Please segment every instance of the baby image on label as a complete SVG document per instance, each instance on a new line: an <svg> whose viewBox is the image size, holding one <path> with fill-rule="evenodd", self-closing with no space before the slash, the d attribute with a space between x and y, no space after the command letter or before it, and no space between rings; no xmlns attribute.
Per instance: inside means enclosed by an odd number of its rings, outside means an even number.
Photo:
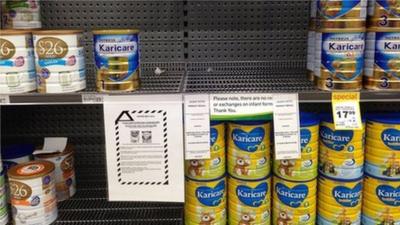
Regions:
<svg viewBox="0 0 400 225"><path fill-rule="evenodd" d="M332 77L337 79L341 81L351 81L356 79L362 75L364 64L365 33L361 32L345 33L328 33L322 33L322 45L321 62L322 66L327 70Z"/></svg>
<svg viewBox="0 0 400 225"><path fill-rule="evenodd" d="M336 19L344 16L350 12L356 7L361 7L362 2L366 2L366 0L318 0L317 3L319 14L328 19Z"/></svg>

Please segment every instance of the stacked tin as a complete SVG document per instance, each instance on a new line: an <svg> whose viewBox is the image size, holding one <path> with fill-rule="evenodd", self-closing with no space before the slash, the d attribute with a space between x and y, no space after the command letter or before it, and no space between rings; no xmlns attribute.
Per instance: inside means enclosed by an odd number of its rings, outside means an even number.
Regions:
<svg viewBox="0 0 400 225"><path fill-rule="evenodd" d="M310 15L308 31L308 35L307 54L307 75L309 80L312 81L314 80L314 73L315 53L315 47L316 25L317 5L317 0L311 0L310 3Z"/></svg>
<svg viewBox="0 0 400 225"><path fill-rule="evenodd" d="M361 224L362 189L364 161L364 134L365 122L363 122L363 128L359 130L336 130L334 126L333 119L331 114L321 114L319 157L319 170L320 176L318 180L318 224L330 225L331 224Z"/></svg>
<svg viewBox="0 0 400 225"><path fill-rule="evenodd" d="M2 11L2 28L19 29L29 29L40 28L41 26L40 11L40 7L39 0L21 0L17 1L13 0L6 0L0 2Z"/></svg>
<svg viewBox="0 0 400 225"><path fill-rule="evenodd" d="M274 174L273 183L274 187L273 204L273 224L279 225L280 222L288 218L295 224L315 224L316 220L316 213L317 201L316 197L317 191L317 184L316 180L318 173L318 143L319 119L317 115L312 113L300 113L301 158L293 160L275 160L273 164L273 170ZM294 196L293 198L287 196Z"/></svg>
<svg viewBox="0 0 400 225"><path fill-rule="evenodd" d="M400 113L379 113L368 115L367 129L365 170L366 176L364 183L364 197L362 223L365 225L380 224L399 224L400 222L400 159Z"/></svg>
<svg viewBox="0 0 400 225"><path fill-rule="evenodd" d="M210 135L210 159L188 160L185 161L185 173L186 177L185 182L185 224L188 225L209 224L222 225L226 225L226 188L225 149L225 124L222 122L215 122L211 122Z"/></svg>
<svg viewBox="0 0 400 225"><path fill-rule="evenodd" d="M51 224L56 220L58 215L55 183L54 170L55 168L53 163L44 161L31 161L31 162L19 164L11 168L8 172L9 184L11 195L11 202L13 218L13 223L16 225L38 225L36 224L47 225Z"/></svg>
<svg viewBox="0 0 400 225"><path fill-rule="evenodd" d="M367 39L367 45L365 71L365 88L376 90L400 90L400 7L400 2L395 0L370 0L368 12L369 20L368 18L369 25Z"/></svg>
<svg viewBox="0 0 400 225"><path fill-rule="evenodd" d="M228 156L227 164L229 176L228 199L228 212L229 224L243 224L266 225L270 224L271 220L271 180L270 176L271 166L270 143L271 123L267 121L242 121L240 122L229 122L227 130Z"/></svg>
<svg viewBox="0 0 400 225"><path fill-rule="evenodd" d="M362 78L364 67L365 31L367 0L319 0L317 3L316 39L314 73L316 77L315 83L320 90L358 90L362 88Z"/></svg>
<svg viewBox="0 0 400 225"><path fill-rule="evenodd" d="M0 33L0 94L10 94L30 92L36 90L36 78L34 60L34 56L32 38L31 32L24 30L2 30Z"/></svg>

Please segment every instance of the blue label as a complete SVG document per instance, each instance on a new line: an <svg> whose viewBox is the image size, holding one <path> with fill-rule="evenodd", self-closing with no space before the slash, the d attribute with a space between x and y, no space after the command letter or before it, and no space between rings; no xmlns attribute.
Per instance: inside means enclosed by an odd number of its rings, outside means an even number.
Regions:
<svg viewBox="0 0 400 225"><path fill-rule="evenodd" d="M224 195L225 189L225 181L221 181L213 188L206 186L202 186L197 188L196 191L196 196L199 202L206 206L211 206L209 207L218 206L222 201L222 199Z"/></svg>
<svg viewBox="0 0 400 225"><path fill-rule="evenodd" d="M321 139L324 144L325 145L331 149L338 151L340 151L344 150L345 146L349 144L353 138L353 131L349 130L348 131L340 130L332 131L329 127L321 126L320 129L320 135Z"/></svg>
<svg viewBox="0 0 400 225"><path fill-rule="evenodd" d="M360 76L361 76L364 68L364 59L365 37L365 33L362 32L358 33L322 33L322 45L321 62L324 68L328 70L332 76L343 81L349 81L354 80Z"/></svg>
<svg viewBox="0 0 400 225"><path fill-rule="evenodd" d="M311 139L311 135L312 135L310 130L306 129L301 129L300 133L301 139L301 147L302 149L308 145Z"/></svg>
<svg viewBox="0 0 400 225"><path fill-rule="evenodd" d="M350 12L353 8L360 4L360 0L318 0L317 3L320 14L329 19L336 19L345 15ZM339 9L341 10L336 10L334 11L331 9Z"/></svg>
<svg viewBox="0 0 400 225"><path fill-rule="evenodd" d="M211 128L210 131L210 140L211 146L213 146L217 140L218 138L218 130L214 128Z"/></svg>
<svg viewBox="0 0 400 225"><path fill-rule="evenodd" d="M292 188L287 187L286 185L279 183L275 185L275 189L277 193L277 195L280 201L286 205L291 207L294 208L298 208L307 197L308 195L308 188L306 185L302 184L295 186Z"/></svg>
<svg viewBox="0 0 400 225"><path fill-rule="evenodd" d="M399 79L400 79L400 75L398 72L398 56L400 53L400 32L376 32L375 39L376 37L375 48L375 64L385 71L387 74Z"/></svg>
<svg viewBox="0 0 400 225"><path fill-rule="evenodd" d="M130 79L134 73L139 67L139 58L138 39L139 39L137 34L127 34L125 35L94 35L94 43L95 61L97 69L100 69L108 71L112 62L123 63L128 63L126 70L123 75L115 76L109 76L108 79L118 82L119 81L125 81ZM118 62L119 57L121 59L126 59L127 61Z"/></svg>
<svg viewBox="0 0 400 225"><path fill-rule="evenodd" d="M376 2L382 6L385 10L398 17L400 17L400 11L398 11L398 9L400 6L399 2L398 1L386 0L376 0Z"/></svg>
<svg viewBox="0 0 400 225"><path fill-rule="evenodd" d="M5 67L13 67L14 65L13 61L11 60L0 60L0 66Z"/></svg>
<svg viewBox="0 0 400 225"><path fill-rule="evenodd" d="M351 189L347 187L343 186L339 186L335 187L332 191L332 196L335 198L336 202L345 207L354 207L359 205L362 191L362 184L361 182Z"/></svg>
<svg viewBox="0 0 400 225"><path fill-rule="evenodd" d="M232 131L232 139L235 145L240 149L244 151L251 152L255 152L258 148L264 139L265 134L265 130L260 127L256 127L258 128L255 128L249 132L244 131L241 129L237 128Z"/></svg>
<svg viewBox="0 0 400 225"><path fill-rule="evenodd" d="M268 191L268 184L266 182L259 184L257 187L253 188L249 187L245 185L241 185L236 188L236 194L240 201L244 204L251 207L258 207L264 202L266 195Z"/></svg>
<svg viewBox="0 0 400 225"><path fill-rule="evenodd" d="M396 129L391 128L383 131L381 135L381 139L387 147L388 147L394 150L400 150L400 131Z"/></svg>
<svg viewBox="0 0 400 225"><path fill-rule="evenodd" d="M54 59L39 59L38 63L40 67L46 67L50 66L59 65L63 66L67 64L66 61L67 60L56 58L52 58Z"/></svg>
<svg viewBox="0 0 400 225"><path fill-rule="evenodd" d="M391 206L400 206L400 186L396 188L393 187L388 185L379 185L376 189L376 194L381 201L385 204Z"/></svg>

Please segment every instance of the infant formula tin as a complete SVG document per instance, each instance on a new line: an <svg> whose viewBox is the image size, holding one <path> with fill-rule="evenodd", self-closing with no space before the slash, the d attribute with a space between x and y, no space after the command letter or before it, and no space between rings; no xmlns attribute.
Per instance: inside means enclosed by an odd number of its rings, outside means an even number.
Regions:
<svg viewBox="0 0 400 225"><path fill-rule="evenodd" d="M227 165L229 174L238 178L242 179L251 180L255 180L263 178L270 174L271 168L271 158L269 152L261 152L253 153L249 156L247 153L239 151L233 151L233 153L228 153L228 161Z"/></svg>
<svg viewBox="0 0 400 225"><path fill-rule="evenodd" d="M220 151L215 153L211 153L211 158L209 159L187 160L185 162L185 168L186 176L192 179L202 180L206 180L215 179L225 174L225 153L224 151Z"/></svg>
<svg viewBox="0 0 400 225"><path fill-rule="evenodd" d="M123 91L133 91L138 89L140 85L139 80L140 73L139 50L139 30L131 29L122 30L121 28L117 30L98 30L94 31L94 50L97 78L97 90L100 92Z"/></svg>
<svg viewBox="0 0 400 225"><path fill-rule="evenodd" d="M228 197L230 206L239 206L235 208L240 208L244 210L254 208L259 208L262 206L270 206L271 200L271 177L269 176L259 180L249 181L245 180L241 180L231 176L228 176Z"/></svg>
<svg viewBox="0 0 400 225"><path fill-rule="evenodd" d="M226 211L224 208L222 211L216 212L214 210L210 210L205 208L205 209L198 210L197 212L185 211L185 225L195 225L204 224L221 225L225 225L227 224L226 215Z"/></svg>
<svg viewBox="0 0 400 225"><path fill-rule="evenodd" d="M242 121L240 122L229 122L228 125L227 137L228 147L228 152L232 152L233 150L247 152L245 153L251 154L263 151L270 151L270 134L271 126L270 122L266 121Z"/></svg>
<svg viewBox="0 0 400 225"><path fill-rule="evenodd" d="M321 29L330 28L338 28L342 29L351 28L364 28L366 23L367 11L367 0L318 0L317 8L318 6L317 18L321 21L319 21Z"/></svg>
<svg viewBox="0 0 400 225"><path fill-rule="evenodd" d="M35 146L31 144L12 144L14 145L9 145L2 148L1 151L1 155L3 166L5 173L13 166L17 165L18 164L25 163L30 161L32 157L32 154L35 148Z"/></svg>
<svg viewBox="0 0 400 225"><path fill-rule="evenodd" d="M224 151L225 153L225 123L221 121L211 121L210 124L210 140L211 152L217 152Z"/></svg>
<svg viewBox="0 0 400 225"><path fill-rule="evenodd" d="M11 0L5 0L2 6L2 22L3 28L18 29L24 29L41 28L40 7L39 0L17 0L19 1Z"/></svg>
<svg viewBox="0 0 400 225"><path fill-rule="evenodd" d="M362 78L364 66L365 31L366 30L361 28L359 29L349 29L345 30L337 29L329 29L322 30L316 34L316 49L315 68L314 72L317 77L315 82L320 90L360 90L362 86Z"/></svg>
<svg viewBox="0 0 400 225"><path fill-rule="evenodd" d="M33 32L33 37L35 53L38 88L39 93L59 93L74 92L82 90L86 88L85 64L84 49L82 45L82 31L78 30L42 30Z"/></svg>
<svg viewBox="0 0 400 225"><path fill-rule="evenodd" d="M369 27L382 27L395 28L400 26L400 2L397 0L369 0L368 7L368 15Z"/></svg>
<svg viewBox="0 0 400 225"><path fill-rule="evenodd" d="M332 115L327 113L323 113L319 116L321 117L320 132L320 149L325 148L333 151L342 152L346 152L363 151L364 146L365 128L365 120L363 117L363 129L359 130L335 130Z"/></svg>
<svg viewBox="0 0 400 225"><path fill-rule="evenodd" d="M52 153L48 154L40 154L40 150L38 155L35 151L35 159L38 160L48 161L54 163L55 167L55 176L56 184L57 200L62 201L66 200L73 196L76 192L76 183L74 166L73 147L71 144L68 144L65 149L61 152Z"/></svg>
<svg viewBox="0 0 400 225"><path fill-rule="evenodd" d="M285 179L293 181L304 181L311 180L316 178L318 174L318 151L310 154L306 153L301 153L301 159L285 160L275 160L273 164L273 168L274 174Z"/></svg>
<svg viewBox="0 0 400 225"><path fill-rule="evenodd" d="M316 212L316 199L317 183L316 179L311 181L301 182L295 182L287 181L276 176L273 176L273 208L276 209L287 210L293 214L300 215L312 214Z"/></svg>
<svg viewBox="0 0 400 225"><path fill-rule="evenodd" d="M344 179L348 180L357 179L363 176L364 166L364 157L362 152L355 154L351 155L348 153L343 156L337 156L341 154L334 151L326 150L321 150L319 157L319 169L320 173L332 179Z"/></svg>
<svg viewBox="0 0 400 225"><path fill-rule="evenodd" d="M11 168L8 172L10 191L11 189L11 201L14 223L18 225L22 224L33 225L39 224L46 225L53 223L56 219L58 214L55 184L54 170L55 168L53 163L45 161L31 161L31 162L20 164Z"/></svg>
<svg viewBox="0 0 400 225"><path fill-rule="evenodd" d="M339 211L332 213L327 211L320 207L319 207L318 211L317 224L320 225L336 225L340 224L345 225L343 224L354 225L360 225L361 223L361 213L355 214L348 213L348 209L343 209Z"/></svg>
<svg viewBox="0 0 400 225"><path fill-rule="evenodd" d="M368 31L366 44L367 42L365 57L365 88L376 90L391 90L400 89L400 29L390 28L382 28L376 29L371 28Z"/></svg>
<svg viewBox="0 0 400 225"><path fill-rule="evenodd" d="M383 207L387 207L396 208L400 211L400 180L395 181L393 180L388 180L378 179L368 174L364 179L364 194L365 198L364 201L364 205L368 206L370 201L373 204Z"/></svg>
<svg viewBox="0 0 400 225"><path fill-rule="evenodd" d="M329 210L330 207L337 209L347 209L347 212L354 213L361 213L363 182L362 178L355 180L348 180L330 179L321 175L318 180L318 192L319 208L323 208L324 210L334 212L338 210Z"/></svg>
<svg viewBox="0 0 400 225"><path fill-rule="evenodd" d="M214 209L218 211L221 211L226 208L226 181L225 177L221 177L221 178L209 181L197 181L186 178L185 192L186 206L187 208L191 208L191 211L196 212L197 209L203 209L205 208L210 209Z"/></svg>
<svg viewBox="0 0 400 225"><path fill-rule="evenodd" d="M383 150L387 154L391 152L396 152L400 151L400 113L377 113L368 115L367 132L367 137L366 142L368 146L370 151L377 149Z"/></svg>
<svg viewBox="0 0 400 225"><path fill-rule="evenodd" d="M362 224L365 225L387 224L395 224L395 225L400 223L400 214L399 209L390 208L386 207L381 207L377 206L373 208L369 208L365 206L363 206L362 219Z"/></svg>
<svg viewBox="0 0 400 225"><path fill-rule="evenodd" d="M13 30L1 30L0 35L0 93L7 94L30 92L36 90L36 78L34 62L34 56L31 31Z"/></svg>
<svg viewBox="0 0 400 225"><path fill-rule="evenodd" d="M316 223L316 213L311 213L299 214L294 213L293 210L285 209L274 208L273 211L273 216L272 214L273 220L272 225L286 225L290 224L303 225L315 225Z"/></svg>

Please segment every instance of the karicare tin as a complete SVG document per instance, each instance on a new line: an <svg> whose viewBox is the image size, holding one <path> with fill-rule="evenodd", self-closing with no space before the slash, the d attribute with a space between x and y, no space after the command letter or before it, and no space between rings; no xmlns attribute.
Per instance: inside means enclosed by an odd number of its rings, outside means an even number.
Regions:
<svg viewBox="0 0 400 225"><path fill-rule="evenodd" d="M396 28L400 26L400 3L396 0L369 0L368 5L368 25L369 27L380 28Z"/></svg>
<svg viewBox="0 0 400 225"><path fill-rule="evenodd" d="M315 83L320 90L360 90L362 87L362 78L364 67L365 34L365 29L349 29L345 30L337 29L325 29L316 33L316 47L315 68L314 72L316 77Z"/></svg>
<svg viewBox="0 0 400 225"><path fill-rule="evenodd" d="M320 225L339 225L337 224L360 225L361 223L361 212L357 214L353 214L349 213L347 209L343 209L333 213L327 211L320 207L318 209L317 224Z"/></svg>
<svg viewBox="0 0 400 225"><path fill-rule="evenodd" d="M39 0L22 0L18 1L10 0L5 0L1 8L2 16L2 22L3 28L18 29L24 29L41 28L40 4Z"/></svg>
<svg viewBox="0 0 400 225"><path fill-rule="evenodd" d="M318 10L317 13L317 18L319 21L319 27L323 29L328 28L339 28L343 29L352 28L364 28L366 23L367 11L367 0L318 0L317 3Z"/></svg>
<svg viewBox="0 0 400 225"><path fill-rule="evenodd" d="M243 152L239 151L235 151L231 154L232 153L228 153L227 157L228 157L227 169L229 174L236 177L241 179L252 180L257 180L265 177L270 174L271 168L271 158L269 152L263 151L265 152L252 153L250 156Z"/></svg>
<svg viewBox="0 0 400 225"><path fill-rule="evenodd" d="M288 180L295 181L306 181L311 180L316 178L318 174L318 151L310 154L306 153L301 153L301 159L285 160L275 160L273 163L273 168L274 174Z"/></svg>
<svg viewBox="0 0 400 225"><path fill-rule="evenodd" d="M227 133L228 153L234 151L232 150L245 152L249 154L257 153L263 151L270 151L270 139L271 123L267 121L238 121L236 122L229 122L227 125Z"/></svg>
<svg viewBox="0 0 400 225"><path fill-rule="evenodd" d="M185 183L185 203L187 208L191 208L190 212L191 211L197 212L197 210L205 208L212 209L216 209L214 210L220 211L226 208L226 179L227 178L223 177L218 179L209 181L196 181L186 178Z"/></svg>
<svg viewBox="0 0 400 225"><path fill-rule="evenodd" d="M11 201L14 223L17 224L24 224L33 225L40 224L47 225L53 223L57 217L58 212L56 195L54 171L55 167L53 163L45 161L31 161L31 162L20 164L13 167L8 171L9 183L11 194Z"/></svg>
<svg viewBox="0 0 400 225"><path fill-rule="evenodd" d="M224 151L225 153L225 123L221 121L211 121L210 124L210 140L211 152L217 152Z"/></svg>
<svg viewBox="0 0 400 225"><path fill-rule="evenodd" d="M294 209L293 213L297 214L300 212L308 211L311 214L316 205L317 182L316 179L310 181L302 182L294 182L285 180L274 176L273 179L273 208L285 208Z"/></svg>
<svg viewBox="0 0 400 225"><path fill-rule="evenodd" d="M320 139L320 148L323 147L327 148L333 151L346 152L353 152L359 150L360 146L363 151L363 145L365 137L365 121L363 118L363 128L360 130L336 130L334 126L332 115L327 113L320 114L321 119L320 130L319 129Z"/></svg>
<svg viewBox="0 0 400 225"><path fill-rule="evenodd" d="M35 159L38 160L48 161L54 163L55 167L55 177L57 196L57 201L63 201L68 199L73 196L76 192L76 184L74 164L74 158L73 153L74 155L73 147L70 143L66 147L59 152L54 153L40 154L40 151L35 152Z"/></svg>
<svg viewBox="0 0 400 225"><path fill-rule="evenodd" d="M284 209L275 208L271 211L273 212L272 217L272 225L286 225L290 224L303 225L315 225L316 223L316 212L312 213L297 214L292 211L294 210Z"/></svg>
<svg viewBox="0 0 400 225"><path fill-rule="evenodd" d="M383 207L394 207L400 209L400 180L395 181L393 180L388 180L378 179L368 174L368 175L364 177L364 204L367 205L367 202L371 202L374 204L379 205Z"/></svg>
<svg viewBox="0 0 400 225"><path fill-rule="evenodd" d="M364 77L364 87L368 89L377 90L396 90L400 89L400 28L386 28L372 29L372 28L368 30L366 44Z"/></svg>
<svg viewBox="0 0 400 225"><path fill-rule="evenodd" d="M400 214L399 209L388 208L386 207L377 206L373 208L369 208L365 206L363 206L362 217L362 224L365 225L387 224L399 224L400 222Z"/></svg>
<svg viewBox="0 0 400 225"><path fill-rule="evenodd" d="M30 92L36 90L36 77L34 60L34 56L31 32L26 30L1 30L0 35L0 94L10 94Z"/></svg>
<svg viewBox="0 0 400 225"><path fill-rule="evenodd" d="M400 113L376 113L368 115L367 132L367 137L366 142L368 146L369 150L373 151L375 149L383 150L387 153L392 151L396 151L395 152L400 150Z"/></svg>
<svg viewBox="0 0 400 225"><path fill-rule="evenodd" d="M43 93L59 93L76 92L86 88L86 77L84 49L82 43L83 35L81 30L40 30L36 31L33 31L33 40L35 52L36 70L37 76L38 92Z"/></svg>
<svg viewBox="0 0 400 225"><path fill-rule="evenodd" d="M113 29L109 30L94 30L94 53L97 78L97 90L100 92L108 92L135 91L140 87L140 83L139 76L140 78L139 35L139 30L133 29Z"/></svg>
<svg viewBox="0 0 400 225"><path fill-rule="evenodd" d="M242 180L229 176L228 179L228 196L230 209L240 209L244 211L248 209L260 208L264 206L266 207L270 207L271 199L271 177L269 176L259 180L252 181Z"/></svg>
<svg viewBox="0 0 400 225"><path fill-rule="evenodd" d="M363 182L362 178L355 180L338 180L330 179L321 175L318 179L318 196L319 200L323 205L320 204L319 207L326 208L330 207L341 208L345 208L352 212L361 213L362 197L363 186ZM324 209L328 211L328 209Z"/></svg>
<svg viewBox="0 0 400 225"><path fill-rule="evenodd" d="M302 153L307 153L312 154L310 153L318 152L319 128L319 118L317 114L311 113L301 112L300 115L300 128L301 147Z"/></svg>
<svg viewBox="0 0 400 225"><path fill-rule="evenodd" d="M220 152L211 153L210 159L201 159L185 160L185 172L186 176L192 179L201 180L212 180L218 178L222 176L226 173L225 165L226 161L225 156L225 151L218 151Z"/></svg>
<svg viewBox="0 0 400 225"><path fill-rule="evenodd" d="M348 180L357 179L363 176L364 170L364 157L362 152L358 153L361 155L356 154L350 155L352 153L346 153L342 156L336 157L341 154L334 151L328 150L322 150L319 155L319 164L318 162L319 172L323 175L332 179L346 179Z"/></svg>

